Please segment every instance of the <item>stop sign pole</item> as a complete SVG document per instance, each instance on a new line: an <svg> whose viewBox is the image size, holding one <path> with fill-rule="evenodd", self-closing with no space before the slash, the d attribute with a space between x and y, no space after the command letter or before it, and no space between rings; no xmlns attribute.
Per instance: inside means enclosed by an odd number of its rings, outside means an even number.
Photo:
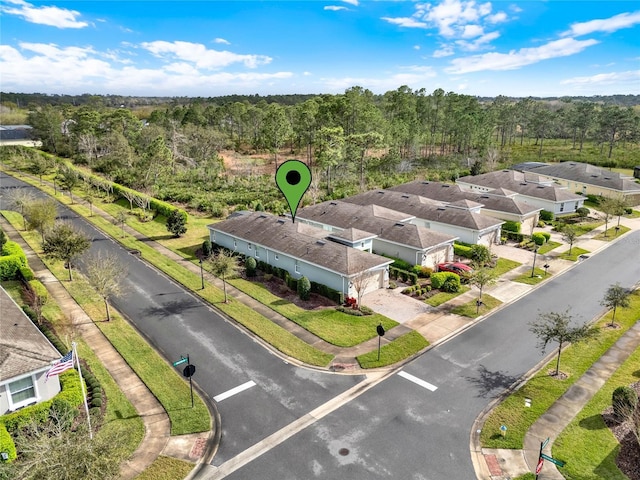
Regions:
<svg viewBox="0 0 640 480"><path fill-rule="evenodd" d="M378 345L378 356L377 360L380 361L381 340L382 336L384 336L385 332L385 330L381 323L376 327L376 328L379 340Z"/></svg>

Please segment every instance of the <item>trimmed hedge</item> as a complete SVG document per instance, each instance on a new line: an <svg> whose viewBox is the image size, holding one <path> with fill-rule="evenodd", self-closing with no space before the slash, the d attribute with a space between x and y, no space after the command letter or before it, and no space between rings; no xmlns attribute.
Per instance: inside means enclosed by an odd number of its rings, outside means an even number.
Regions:
<svg viewBox="0 0 640 480"><path fill-rule="evenodd" d="M525 235L521 233L518 233L506 231L507 232L503 232L507 239L518 242L519 243L523 241L525 237Z"/></svg>
<svg viewBox="0 0 640 480"><path fill-rule="evenodd" d="M35 293L38 298L40 305L45 305L48 300L48 292L46 288L39 280L34 279L27 282L29 288Z"/></svg>
<svg viewBox="0 0 640 480"><path fill-rule="evenodd" d="M443 286L446 281L451 278L457 279L459 286L460 278L457 274L451 272L436 272L431 275L431 282L432 288L439 289Z"/></svg>
<svg viewBox="0 0 640 480"><path fill-rule="evenodd" d="M546 210L541 210L539 216L540 220L547 222L550 222L554 220L554 213Z"/></svg>
<svg viewBox="0 0 640 480"><path fill-rule="evenodd" d="M35 279L35 274L28 265L26 266L20 267L19 271L20 275L21 276L23 281L28 282Z"/></svg>
<svg viewBox="0 0 640 480"><path fill-rule="evenodd" d="M8 280L17 279L20 274L20 269L27 266L27 261L26 256L17 242L7 241L2 248L2 256L0 256L0 280Z"/></svg>
<svg viewBox="0 0 640 480"><path fill-rule="evenodd" d="M12 462L17 456L16 448L12 438L6 428L4 424L0 423L0 451L8 453L8 462Z"/></svg>
<svg viewBox="0 0 640 480"><path fill-rule="evenodd" d="M521 223L519 222L514 221L506 220L504 224L502 226L502 231L505 232L509 232L520 233L521 229Z"/></svg>
<svg viewBox="0 0 640 480"><path fill-rule="evenodd" d="M471 257L472 251L471 247L463 245L458 243L454 243L454 254L462 257L469 258Z"/></svg>
<svg viewBox="0 0 640 480"><path fill-rule="evenodd" d="M537 245L540 246L544 244L546 240L544 235L543 235L540 233L533 233L531 237L532 241Z"/></svg>
<svg viewBox="0 0 640 480"><path fill-rule="evenodd" d="M418 282L418 275L412 272L390 266L389 269L389 274L391 279L399 279L406 283L410 283L415 286Z"/></svg>

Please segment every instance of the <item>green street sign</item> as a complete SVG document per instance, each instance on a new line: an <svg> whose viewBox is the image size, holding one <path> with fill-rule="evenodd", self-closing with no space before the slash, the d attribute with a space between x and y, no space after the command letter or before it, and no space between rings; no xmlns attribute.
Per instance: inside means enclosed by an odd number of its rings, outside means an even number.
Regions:
<svg viewBox="0 0 640 480"><path fill-rule="evenodd" d="M182 359L175 362L174 361L172 365L175 367L181 364L189 362L187 358L182 358Z"/></svg>
<svg viewBox="0 0 640 480"><path fill-rule="evenodd" d="M546 437L548 438L543 442L542 443L541 449L542 448L543 448L549 443L550 439L550 437Z"/></svg>
<svg viewBox="0 0 640 480"><path fill-rule="evenodd" d="M543 454L541 454L541 457L555 464L560 467L563 467L565 464L565 462L555 459L553 457Z"/></svg>

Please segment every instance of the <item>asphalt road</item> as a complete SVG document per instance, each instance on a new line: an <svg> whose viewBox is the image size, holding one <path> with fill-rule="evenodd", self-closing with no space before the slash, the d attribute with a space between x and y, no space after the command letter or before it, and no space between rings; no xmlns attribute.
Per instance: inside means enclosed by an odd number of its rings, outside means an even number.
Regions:
<svg viewBox="0 0 640 480"><path fill-rule="evenodd" d="M59 205L58 215L85 231L93 240L88 256L103 250L114 253L129 267L123 286L124 296L113 300L112 304L132 322L162 353L169 362L174 361L187 354L197 369L193 379L211 399L242 386L249 387L217 403L222 421L222 441L212 464L217 465L235 456L247 448L363 380L363 376L332 375L328 373L292 366L267 350L212 309L165 276L117 244L66 207ZM46 196L41 191L0 172L0 209L8 209L6 193L14 188L27 188L39 197ZM78 262L78 269L83 270L82 262Z"/></svg>
<svg viewBox="0 0 640 480"><path fill-rule="evenodd" d="M528 330L528 323L536 319L540 312L569 310L575 321L589 321L604 310L599 303L607 287L616 282L628 287L640 281L640 232L634 232L608 248L584 261L562 275L545 283L533 293L506 307L455 338L429 351L401 370L438 388L433 391L396 374L280 445L225 478L232 479L308 479L315 478L364 479L391 478L396 479L463 480L476 478L469 455L470 430L475 419L487 404L542 359L536 339Z"/></svg>

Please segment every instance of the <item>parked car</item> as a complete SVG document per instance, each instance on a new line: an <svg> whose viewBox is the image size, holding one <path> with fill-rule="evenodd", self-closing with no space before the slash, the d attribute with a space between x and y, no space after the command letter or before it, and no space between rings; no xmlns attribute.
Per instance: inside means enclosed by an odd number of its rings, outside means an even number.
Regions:
<svg viewBox="0 0 640 480"><path fill-rule="evenodd" d="M473 270L470 266L459 262L448 262L444 263L437 264L437 272L450 272L455 273L461 276L469 275Z"/></svg>

